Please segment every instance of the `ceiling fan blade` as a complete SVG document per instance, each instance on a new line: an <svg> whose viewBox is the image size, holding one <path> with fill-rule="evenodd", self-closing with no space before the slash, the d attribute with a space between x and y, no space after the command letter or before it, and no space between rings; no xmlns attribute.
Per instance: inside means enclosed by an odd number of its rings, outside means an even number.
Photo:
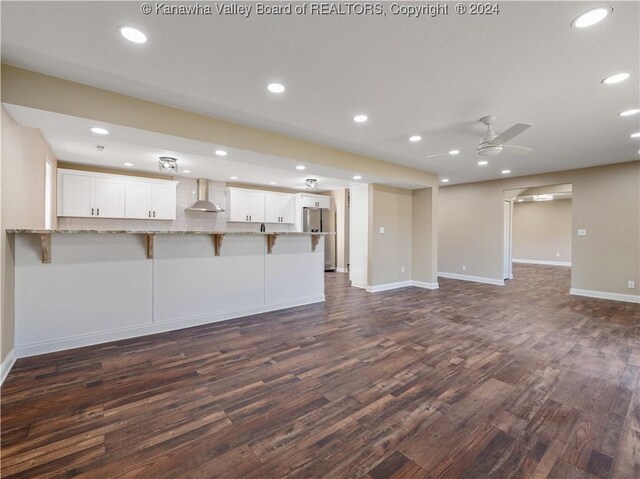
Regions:
<svg viewBox="0 0 640 479"><path fill-rule="evenodd" d="M442 153L440 154L428 155L424 158L432 158L441 156L445 156L449 154L447 153Z"/></svg>
<svg viewBox="0 0 640 479"><path fill-rule="evenodd" d="M528 147L512 145L502 145L503 148L508 148L509 153L520 155L529 153L533 151L533 149Z"/></svg>
<svg viewBox="0 0 640 479"><path fill-rule="evenodd" d="M505 143L516 136L522 133L532 126L531 124L518 123L500 134L491 140L492 143L504 144Z"/></svg>

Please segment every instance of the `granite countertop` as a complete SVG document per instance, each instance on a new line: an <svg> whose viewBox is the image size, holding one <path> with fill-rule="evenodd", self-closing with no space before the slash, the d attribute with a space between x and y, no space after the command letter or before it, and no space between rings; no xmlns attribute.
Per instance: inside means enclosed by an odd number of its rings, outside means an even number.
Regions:
<svg viewBox="0 0 640 479"><path fill-rule="evenodd" d="M90 230L50 229L9 229L5 231L10 234L143 234L166 235L175 235L179 234L196 235L267 235L274 234L284 236L330 235L337 234L334 232L320 232L316 233L308 232L283 232L269 231L265 232L241 231L217 231L173 230Z"/></svg>

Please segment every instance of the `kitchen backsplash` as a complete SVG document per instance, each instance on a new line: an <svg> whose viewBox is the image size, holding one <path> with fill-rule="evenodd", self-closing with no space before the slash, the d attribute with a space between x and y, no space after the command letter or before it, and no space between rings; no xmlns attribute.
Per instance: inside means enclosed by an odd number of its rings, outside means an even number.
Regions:
<svg viewBox="0 0 640 479"><path fill-rule="evenodd" d="M260 223L227 223L227 211L220 213L186 212L185 208L196 202L196 179L176 178L179 182L177 188L177 207L176 220L168 221L128 219L82 218L75 218L59 217L58 222L59 229L96 229L149 230L184 230L205 231L209 230L222 231L260 231ZM209 200L227 210L226 182L209 181ZM294 231L294 225L284 224L266 224L266 231Z"/></svg>

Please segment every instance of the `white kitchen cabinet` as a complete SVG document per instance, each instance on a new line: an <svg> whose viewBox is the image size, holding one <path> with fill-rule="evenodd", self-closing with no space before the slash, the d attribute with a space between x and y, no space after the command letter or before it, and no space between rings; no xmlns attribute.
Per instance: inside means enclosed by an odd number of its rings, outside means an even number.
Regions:
<svg viewBox="0 0 640 479"><path fill-rule="evenodd" d="M58 216L71 217L133 218L140 219L159 219L170 220L176 218L176 192L177 182L170 180L160 180L92 172L58 169Z"/></svg>
<svg viewBox="0 0 640 479"><path fill-rule="evenodd" d="M228 203L229 216L228 217L230 222L256 222L260 223L265 222L265 192L238 188L229 188L228 193L229 200Z"/></svg>
<svg viewBox="0 0 640 479"><path fill-rule="evenodd" d="M58 215L72 217L89 217L94 216L95 210L95 197L94 193L95 187L95 179L87 175L70 173L68 174L59 175L58 182Z"/></svg>
<svg viewBox="0 0 640 479"><path fill-rule="evenodd" d="M95 216L109 218L122 218L125 214L125 184L122 180L105 178L95 178Z"/></svg>
<svg viewBox="0 0 640 479"><path fill-rule="evenodd" d="M273 193L269 192L265 194L265 223L294 223L295 217L295 196L291 194L281 193Z"/></svg>
<svg viewBox="0 0 640 479"><path fill-rule="evenodd" d="M302 195L302 208L331 208L331 198L327 196L317 195Z"/></svg>

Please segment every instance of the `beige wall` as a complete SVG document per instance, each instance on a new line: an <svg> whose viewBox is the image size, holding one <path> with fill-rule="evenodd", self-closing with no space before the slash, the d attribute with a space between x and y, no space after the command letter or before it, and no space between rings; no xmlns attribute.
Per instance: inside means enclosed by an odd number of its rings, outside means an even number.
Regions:
<svg viewBox="0 0 640 479"><path fill-rule="evenodd" d="M56 227L55 202L55 174L56 160L39 131L17 125L6 111L2 108L1 125L2 144L1 151L1 203L2 207L1 220L1 267L2 315L0 325L0 361L4 359L13 348L14 326L14 278L13 237L5 233L5 229L18 228L44 228L45 180L45 157L49 158L54 168L52 222Z"/></svg>
<svg viewBox="0 0 640 479"><path fill-rule="evenodd" d="M572 209L572 288L623 294L638 295L640 260L640 161L620 164L444 187L440 188L438 221L439 235L439 271L483 277L498 280L502 280L503 228L503 206L504 190L567 183L573 184ZM576 231L580 227L588 230L588 236L576 237ZM636 289L627 289L627 280L635 280ZM462 264L467 264L467 270L462 272Z"/></svg>
<svg viewBox="0 0 640 479"><path fill-rule="evenodd" d="M559 199L554 201L514 203L513 214L512 239L513 258L534 261L571 262L571 245L572 235L571 212L571 199Z"/></svg>
<svg viewBox="0 0 640 479"><path fill-rule="evenodd" d="M411 243L412 213L412 192L409 190L378 185L370 185L369 197L370 205L369 209L370 217L369 255L368 284L372 286L411 280ZM380 227L384 227L384 233L380 233Z"/></svg>
<svg viewBox="0 0 640 479"><path fill-rule="evenodd" d="M412 216L411 241L412 280L427 283L437 283L437 225L435 221L437 209L437 188L426 188L412 191Z"/></svg>

